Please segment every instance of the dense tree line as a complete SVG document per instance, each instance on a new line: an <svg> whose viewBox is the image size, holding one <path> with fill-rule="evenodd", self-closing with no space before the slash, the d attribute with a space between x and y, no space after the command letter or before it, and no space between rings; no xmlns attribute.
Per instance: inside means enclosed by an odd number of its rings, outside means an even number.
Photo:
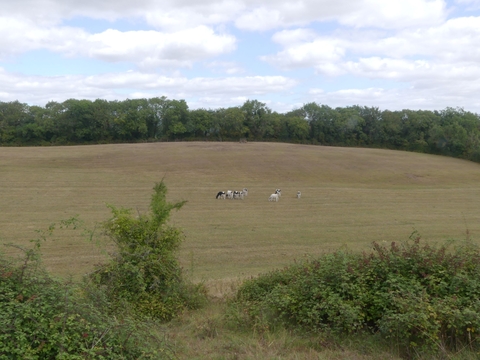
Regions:
<svg viewBox="0 0 480 360"><path fill-rule="evenodd" d="M219 141L244 139L256 141L276 141L341 146L353 146L387 148L445 155L480 161L480 115L457 108L447 108L441 111L405 110L398 111L380 110L376 107L354 106L333 108L313 102L286 113L278 113L267 107L265 103L250 99L240 106L226 108L190 110L185 100L172 100L165 97L147 99L129 99L122 101L109 101L98 99L94 101L70 99L61 103L50 101L45 107L33 106L18 102L0 102L0 146L84 144L149 141L204 140Z"/></svg>

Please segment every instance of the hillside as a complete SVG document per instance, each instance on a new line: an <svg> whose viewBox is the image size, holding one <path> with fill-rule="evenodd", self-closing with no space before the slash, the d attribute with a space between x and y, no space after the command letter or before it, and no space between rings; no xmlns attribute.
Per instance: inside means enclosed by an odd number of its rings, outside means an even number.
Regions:
<svg viewBox="0 0 480 360"><path fill-rule="evenodd" d="M474 240L480 233L480 165L472 162L439 156L386 150L265 143L174 142L158 143L60 147L2 148L0 152L0 240L22 244L36 236L33 230L46 228L49 224L78 214L89 227L108 218L107 203L146 211L153 184L164 176L171 200L188 200L186 206L172 218L172 222L184 229L186 237L180 255L183 265L196 279L217 282L253 275L286 265L296 259L321 253L343 246L356 250L367 249L372 241L404 241L416 229L426 241L443 241L449 238L464 238L467 232ZM67 234L45 244L45 263L57 275L81 275L104 257L101 249L83 239L81 234ZM220 190L236 189L249 188L249 196L244 200L215 200L215 194ZM282 197L279 203L269 203L266 198L277 188L282 188ZM295 195L299 189L303 197L296 200Z"/></svg>

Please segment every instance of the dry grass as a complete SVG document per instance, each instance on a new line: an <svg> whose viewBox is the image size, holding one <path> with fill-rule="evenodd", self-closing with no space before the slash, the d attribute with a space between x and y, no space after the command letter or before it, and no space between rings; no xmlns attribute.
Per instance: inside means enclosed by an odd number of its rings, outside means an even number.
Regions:
<svg viewBox="0 0 480 360"><path fill-rule="evenodd" d="M35 235L34 230L47 227L50 223L79 214L89 227L110 217L105 202L146 212L154 183L165 177L171 200L188 200L186 206L172 217L173 223L183 228L186 236L180 254L182 264L195 280L203 280L210 284L213 291L221 293L223 284L283 266L305 256L312 256L344 246L354 250L365 250L372 241L401 241L407 239L415 228L427 241L443 241L449 238L464 238L467 229L474 239L480 232L480 164L438 156L385 150L312 146L271 143L225 143L193 142L26 148L0 148L0 241L24 244ZM90 270L103 256L101 250L77 234L67 233L44 245L45 261L49 269L61 276L77 276ZM216 191L240 189L249 188L249 196L244 200L215 200ZM266 200L276 188L282 188L282 198L277 204ZM295 193L302 190L302 199L295 199Z"/></svg>
<svg viewBox="0 0 480 360"><path fill-rule="evenodd" d="M467 232L475 240L480 232L480 164L443 157L412 153L370 149L343 148L267 143L206 143L169 143L30 148L0 148L0 241L23 245L36 236L33 230L46 228L49 224L78 214L90 228L109 217L105 203L132 208L140 212L147 211L153 185L164 176L171 201L188 200L187 205L172 217L173 223L183 228L186 236L180 254L182 264L194 280L204 280L213 296L222 299L232 293L243 278L283 266L305 256L314 256L343 246L360 251L368 248L372 241L403 241L416 229L427 241L443 241L449 238L464 238ZM318 337L308 338L296 336L285 331L258 333L242 333L228 328L223 320L224 302L211 302L204 310L185 314L163 329L177 359L395 359L395 356L375 348L375 343L353 343L342 348L320 341ZM57 275L78 277L104 258L101 249L85 240L81 233L58 232L54 240L44 244L44 257L47 267ZM215 200L216 191L240 189L249 188L249 196L243 201ZM281 188L283 197L277 204L266 200L276 188ZM302 191L302 199L294 198L298 190Z"/></svg>
<svg viewBox="0 0 480 360"><path fill-rule="evenodd" d="M162 330L170 345L170 349L176 359L200 359L273 360L399 360L394 349L390 349L371 338L353 337L345 342L329 339L321 335L299 335L287 330L263 331L257 329L253 331L240 331L228 325L224 318L224 304L220 303L201 310L185 314L166 325Z"/></svg>

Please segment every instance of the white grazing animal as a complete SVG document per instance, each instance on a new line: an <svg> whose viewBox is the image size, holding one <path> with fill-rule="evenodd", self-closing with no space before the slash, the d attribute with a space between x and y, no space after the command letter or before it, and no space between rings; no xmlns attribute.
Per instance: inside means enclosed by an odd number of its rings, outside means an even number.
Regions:
<svg viewBox="0 0 480 360"><path fill-rule="evenodd" d="M277 194L271 194L269 198L268 197L268 201L273 201L278 202L279 198L279 195Z"/></svg>

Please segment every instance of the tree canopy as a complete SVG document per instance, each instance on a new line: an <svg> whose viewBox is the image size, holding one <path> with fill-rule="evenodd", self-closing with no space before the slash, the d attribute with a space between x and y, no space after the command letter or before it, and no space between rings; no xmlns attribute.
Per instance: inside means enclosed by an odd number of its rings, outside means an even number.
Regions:
<svg viewBox="0 0 480 360"><path fill-rule="evenodd" d="M94 101L70 99L60 103L51 101L43 107L24 104L17 101L0 103L0 146L56 145L185 140L234 141L244 138L253 141L272 141L339 146L353 146L385 148L438 154L480 161L480 115L458 108L448 108L436 111L420 110L416 111L407 109L395 111L357 105L333 108L327 105L313 102L283 114L271 110L266 104L256 100L247 100L242 105L227 108L190 110L185 100L174 100L164 97L147 99L129 99L122 101L109 101L98 99Z"/></svg>

